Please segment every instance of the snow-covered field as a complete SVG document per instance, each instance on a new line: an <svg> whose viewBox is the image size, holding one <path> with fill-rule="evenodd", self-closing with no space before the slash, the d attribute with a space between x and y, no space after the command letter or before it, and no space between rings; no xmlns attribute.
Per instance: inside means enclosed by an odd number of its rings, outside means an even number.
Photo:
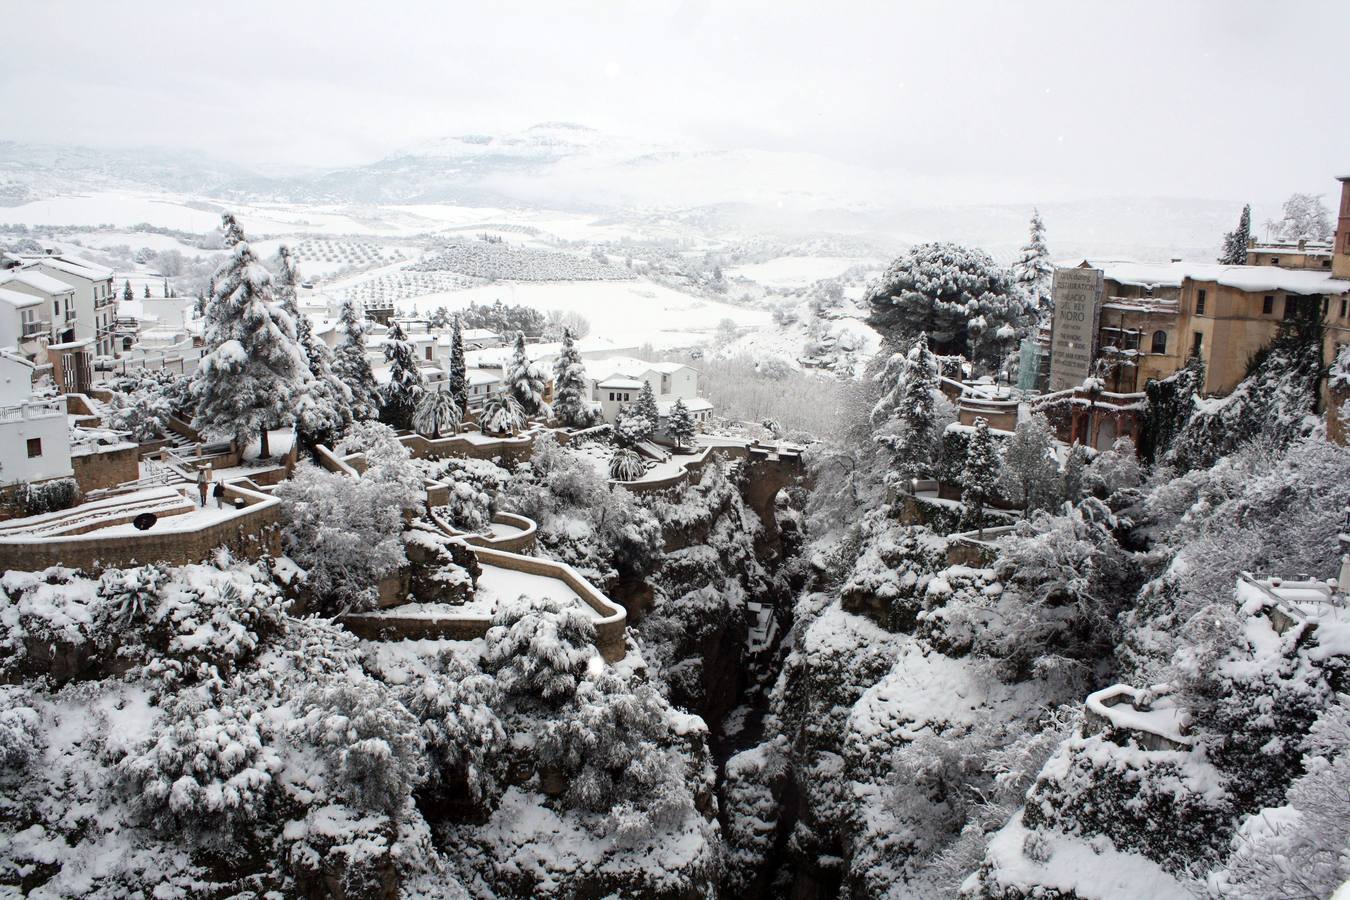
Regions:
<svg viewBox="0 0 1350 900"><path fill-rule="evenodd" d="M878 262L874 260L851 257L826 257L784 256L764 262L739 266L726 270L726 277L745 278L767 287L778 288L804 287L818 281L838 276L854 266Z"/></svg>

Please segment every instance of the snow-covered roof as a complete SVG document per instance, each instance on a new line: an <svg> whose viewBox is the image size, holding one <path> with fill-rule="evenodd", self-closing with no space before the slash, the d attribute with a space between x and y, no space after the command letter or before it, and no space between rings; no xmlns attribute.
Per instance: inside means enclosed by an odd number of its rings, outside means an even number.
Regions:
<svg viewBox="0 0 1350 900"><path fill-rule="evenodd" d="M60 280L29 267L16 268L18 269L0 270L0 285L12 281L22 283L33 289L51 295L57 295L73 293L74 287Z"/></svg>
<svg viewBox="0 0 1350 900"><path fill-rule="evenodd" d="M477 328L461 329L461 335L463 340L480 340L501 337L498 333L489 329Z"/></svg>
<svg viewBox="0 0 1350 900"><path fill-rule="evenodd" d="M28 294L4 288L0 288L0 300L7 304L16 308L26 308L39 304L43 302L43 298Z"/></svg>
<svg viewBox="0 0 1350 900"><path fill-rule="evenodd" d="M34 264L44 264L65 273L91 281L100 281L111 279L114 274L112 270L79 257L62 254L63 255L26 256L24 261Z"/></svg>
<svg viewBox="0 0 1350 900"><path fill-rule="evenodd" d="M1332 278L1330 273L1313 270L1288 269L1272 266L1244 266L1183 262L1158 264L1118 261L1086 260L1088 265L1102 270L1105 278L1123 284L1151 287L1180 287L1185 280L1215 283L1247 292L1278 291L1303 295L1350 293L1350 280Z"/></svg>
<svg viewBox="0 0 1350 900"><path fill-rule="evenodd" d="M645 382L639 380L622 377L609 378L599 383L596 387L610 389L639 390L644 386Z"/></svg>
<svg viewBox="0 0 1350 900"><path fill-rule="evenodd" d="M500 383L502 380L500 376L490 371L482 370L471 370L466 373L467 380L470 385L474 385Z"/></svg>
<svg viewBox="0 0 1350 900"><path fill-rule="evenodd" d="M714 407L713 403L705 398L699 397L683 398L684 404L687 410L692 413L696 412L711 411ZM657 401L658 414L662 417L668 416L676 401Z"/></svg>

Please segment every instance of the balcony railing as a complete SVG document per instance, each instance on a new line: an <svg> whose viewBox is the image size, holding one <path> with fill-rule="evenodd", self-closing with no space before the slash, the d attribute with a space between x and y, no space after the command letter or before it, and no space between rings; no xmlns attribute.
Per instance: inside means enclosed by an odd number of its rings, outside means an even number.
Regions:
<svg viewBox="0 0 1350 900"><path fill-rule="evenodd" d="M38 321L24 322L22 326L22 336L26 338L49 333L51 329L50 321L40 320Z"/></svg>
<svg viewBox="0 0 1350 900"><path fill-rule="evenodd" d="M12 406L0 407L0 422L14 421L24 419L34 419L66 416L67 412L64 398L53 398L48 400L34 401L29 401Z"/></svg>

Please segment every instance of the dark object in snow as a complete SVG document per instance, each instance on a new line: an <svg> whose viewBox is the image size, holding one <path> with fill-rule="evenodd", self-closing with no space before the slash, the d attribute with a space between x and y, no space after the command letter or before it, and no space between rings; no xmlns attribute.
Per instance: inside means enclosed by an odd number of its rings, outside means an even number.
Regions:
<svg viewBox="0 0 1350 900"><path fill-rule="evenodd" d="M245 508L245 502L244 498L240 497L234 499L234 505L237 510L241 510Z"/></svg>
<svg viewBox="0 0 1350 900"><path fill-rule="evenodd" d="M132 524L137 530L146 531L155 525L157 521L157 517L154 513L146 512L138 515L133 519Z"/></svg>

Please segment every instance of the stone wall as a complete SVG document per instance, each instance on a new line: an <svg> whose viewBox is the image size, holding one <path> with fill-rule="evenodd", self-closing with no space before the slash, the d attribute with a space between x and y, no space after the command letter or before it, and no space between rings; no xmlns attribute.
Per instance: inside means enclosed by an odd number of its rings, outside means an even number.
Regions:
<svg viewBox="0 0 1350 900"><path fill-rule="evenodd" d="M71 461L74 476L80 487L82 493L111 488L140 479L139 464L140 450L137 444L127 443L98 449L94 452L88 453L72 452Z"/></svg>
<svg viewBox="0 0 1350 900"><path fill-rule="evenodd" d="M19 540L0 543L0 569L35 571L56 565L77 568L93 573L109 568L120 568L151 563L182 565L204 561L220 546L228 547L236 556L247 559L280 554L280 501L232 485L226 485L227 503L240 496L248 504L246 508L222 520L193 531L152 530L130 535L99 536L95 534L74 537Z"/></svg>

